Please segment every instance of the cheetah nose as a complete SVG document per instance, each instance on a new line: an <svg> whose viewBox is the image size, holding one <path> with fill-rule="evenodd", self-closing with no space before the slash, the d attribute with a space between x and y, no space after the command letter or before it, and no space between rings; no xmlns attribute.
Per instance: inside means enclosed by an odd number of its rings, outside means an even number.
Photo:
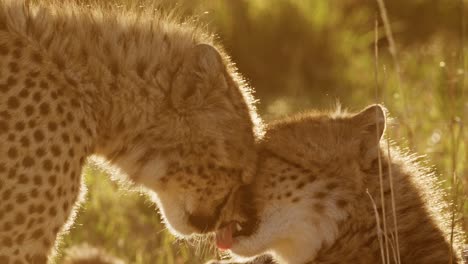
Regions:
<svg viewBox="0 0 468 264"><path fill-rule="evenodd" d="M188 218L189 221L191 225L195 227L199 232L204 233L208 232L213 231L216 223L216 217L198 214L190 214Z"/></svg>

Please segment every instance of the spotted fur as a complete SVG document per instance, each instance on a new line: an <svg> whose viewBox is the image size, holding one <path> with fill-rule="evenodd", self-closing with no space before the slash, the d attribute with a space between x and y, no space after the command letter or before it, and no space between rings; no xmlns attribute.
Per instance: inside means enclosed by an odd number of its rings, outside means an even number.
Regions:
<svg viewBox="0 0 468 264"><path fill-rule="evenodd" d="M450 214L439 185L434 174L416 162L416 158L391 147L391 155L387 156L387 147L380 139L385 129L385 113L379 105L368 108L357 114L339 113L309 113L281 120L270 125L260 149L258 173L252 186L254 199L249 204L254 204L258 212L258 223L251 235L237 237L231 250L234 255L247 258L266 253L271 253L279 263L295 264L382 263L381 248L378 237L379 230L373 205L375 204L379 217L380 230L388 235L389 239L396 236L392 208L390 180L393 184L401 263L430 264L461 263L460 229L455 228L453 249L450 244ZM389 263L394 263L394 242L390 242ZM381 170L382 184L379 177Z"/></svg>
<svg viewBox="0 0 468 264"><path fill-rule="evenodd" d="M118 172L137 184L145 186L159 205L164 220L173 234L187 236L212 230L226 217L232 217L232 196L240 185L249 181L256 163L255 140L261 133L261 124L257 121L249 89L235 71L228 58L211 37L188 21L183 23L174 16L159 14L151 4L144 8L94 4L89 6L54 0L32 1L0 0L0 264L45 263L53 250L58 234L67 230L73 220L75 206L84 192L81 182L81 169L87 158L94 154L94 160L104 159L106 169Z"/></svg>

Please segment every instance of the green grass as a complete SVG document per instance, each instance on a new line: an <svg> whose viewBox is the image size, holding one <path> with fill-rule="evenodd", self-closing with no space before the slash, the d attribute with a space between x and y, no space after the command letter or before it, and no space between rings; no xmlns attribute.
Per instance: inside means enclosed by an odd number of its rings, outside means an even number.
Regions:
<svg viewBox="0 0 468 264"><path fill-rule="evenodd" d="M466 201L468 194L468 132L467 126L468 103L466 81L464 29L463 1L415 1L394 0L388 5L389 17L395 36L398 52L397 61L402 69L399 76L395 71L395 62L388 51L384 28L379 25L379 62L375 67L374 42L374 22L379 16L375 2L370 1L360 4L350 0L333 2L326 0L309 1L277 0L275 6L264 0L237 1L181 0L179 7L186 15L195 14L217 34L240 69L257 91L256 96L261 102L258 109L266 120L311 108L332 107L337 99L354 111L376 101L376 83L374 73L377 69L379 79L378 100L387 107L393 120L387 131L388 135L400 145L424 156L444 182L444 186L456 201L455 217L468 231L468 205ZM88 196L70 233L64 239L64 247L84 242L101 247L131 263L200 263L203 257L185 242L177 241L165 231L155 207L143 194L123 188L112 182L101 172L88 168L86 172ZM164 1L172 7L172 1Z"/></svg>

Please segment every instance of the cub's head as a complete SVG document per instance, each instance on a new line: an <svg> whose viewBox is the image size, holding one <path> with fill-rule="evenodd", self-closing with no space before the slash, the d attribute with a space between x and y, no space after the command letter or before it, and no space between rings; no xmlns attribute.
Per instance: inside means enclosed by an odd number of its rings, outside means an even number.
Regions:
<svg viewBox="0 0 468 264"><path fill-rule="evenodd" d="M254 124L255 115L249 92L236 75L229 67L228 63L214 47L202 43L190 48L182 57L174 72L158 76L158 81L170 83L161 104L153 106L159 108L146 121L137 123L139 133L131 139L131 147L117 152L117 158L113 159L114 163L124 170L132 180L143 185L155 193L154 197L171 232L180 236L188 236L212 231L226 219L231 217L235 194L241 186L249 182L256 166L255 135L257 128Z"/></svg>
<svg viewBox="0 0 468 264"><path fill-rule="evenodd" d="M257 171L257 175L249 186L252 193L250 202L242 203L249 209L253 203L257 214L250 214L246 221L239 223L240 227L236 231L232 225L217 232L217 248L228 249L237 256L250 257L269 251L287 259L286 263L293 263L290 259L296 259L303 253L307 255L314 251L314 245L307 244L309 249L304 252L300 250L292 250L294 243L298 241L302 244L306 241L329 241L335 239L332 230L336 230L335 224L345 219L347 208L327 204L327 208L314 215L314 206L317 200L313 193L327 193L331 198L319 198L332 200L341 197L345 201L344 197L358 188L364 188L363 171L368 170L370 165L376 167L380 145L380 140L385 128L385 111L380 105L373 105L356 114L346 113L324 113L310 112L279 120L268 125L264 140L260 144ZM314 223L319 223L317 229ZM357 192L363 193L364 189Z"/></svg>
<svg viewBox="0 0 468 264"><path fill-rule="evenodd" d="M337 162L342 162L344 166L350 165L350 161L356 162L363 166L369 166L377 157L380 146L380 140L384 132L386 126L385 119L385 109L379 105L372 105L357 113L349 113L338 111L333 113L310 112L301 114L272 123L268 128L266 135L267 140L263 144L265 147L275 153L288 153L288 158L307 167L313 164L324 166L332 166L341 167Z"/></svg>

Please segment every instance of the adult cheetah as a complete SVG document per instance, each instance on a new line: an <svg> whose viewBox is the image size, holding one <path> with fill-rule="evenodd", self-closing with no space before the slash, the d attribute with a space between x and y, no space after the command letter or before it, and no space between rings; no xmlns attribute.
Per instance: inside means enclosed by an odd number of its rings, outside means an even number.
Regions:
<svg viewBox="0 0 468 264"><path fill-rule="evenodd" d="M53 250L58 234L66 230L73 221L74 207L83 191L81 184L81 169L87 158L93 154L108 161L108 165L128 176L130 180L147 187L161 211L163 219L174 234L184 236L212 231L225 219L234 219L232 197L243 183L250 180L256 163L255 140L261 133L261 124L257 120L250 93L225 54L213 42L213 38L188 22L181 22L172 15L161 15L153 6L139 7L100 6L96 4L89 6L52 0L30 1L0 0L0 260L0 264L46 263Z"/></svg>
<svg viewBox="0 0 468 264"><path fill-rule="evenodd" d="M335 264L342 263L365 264L375 263L436 264L461 263L461 242L456 235L460 232L455 227L455 236L452 249L451 242L450 217L447 204L442 198L435 175L415 163L415 159L392 148L391 156L387 156L387 148L380 140L385 128L385 115L382 106L374 105L356 114L344 113L310 113L281 120L269 126L260 147L258 173L250 189L251 203L245 203L249 210L257 212L244 223L230 223L217 232L217 244L219 248L231 250L234 255L250 257L269 252L279 263L298 264ZM388 234L388 248L384 238L379 239L379 233ZM399 245L395 244L395 226L397 226ZM380 249L389 248L388 255ZM267 263L258 260L248 263ZM393 204L397 219L393 218ZM399 255L394 250L398 245ZM376 221L376 211L380 219ZM394 261L396 256L401 262ZM393 182L393 193L390 187Z"/></svg>

